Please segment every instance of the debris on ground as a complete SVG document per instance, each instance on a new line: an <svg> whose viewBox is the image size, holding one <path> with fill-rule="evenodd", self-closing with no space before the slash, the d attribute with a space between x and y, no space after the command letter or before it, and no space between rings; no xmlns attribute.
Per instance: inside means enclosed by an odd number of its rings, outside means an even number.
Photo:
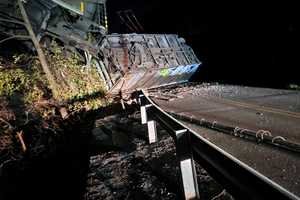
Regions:
<svg viewBox="0 0 300 200"><path fill-rule="evenodd" d="M164 131L159 128L159 141L154 144L148 145L147 128L141 125L136 113L128 116L115 115L96 120L90 147L91 149L90 163L87 178L87 187L85 196L85 200L106 199L182 199L181 182L179 169L175 151L175 145L173 139ZM214 199L233 199L230 195L225 192L222 193L223 189L208 175L206 171L197 164L198 178L200 193L202 198L209 199L218 196Z"/></svg>

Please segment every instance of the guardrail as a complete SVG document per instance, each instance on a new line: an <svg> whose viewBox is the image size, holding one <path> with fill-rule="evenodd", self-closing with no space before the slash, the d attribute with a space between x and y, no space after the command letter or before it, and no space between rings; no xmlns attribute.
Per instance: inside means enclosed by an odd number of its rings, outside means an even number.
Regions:
<svg viewBox="0 0 300 200"><path fill-rule="evenodd" d="M198 162L213 178L221 184L235 197L239 199L268 199L272 197L276 199L288 199L299 200L300 198L293 194L242 162L221 149L181 123L163 110L158 106L148 97L144 91L139 91L137 94L138 101L140 105L141 115L141 120L142 124L148 124L149 143L153 143L158 141L156 125L157 121L171 136L175 140L176 148L176 154L179 162L182 180L182 187L185 200L186 199L200 199L200 197L198 189L197 178L194 161Z"/></svg>

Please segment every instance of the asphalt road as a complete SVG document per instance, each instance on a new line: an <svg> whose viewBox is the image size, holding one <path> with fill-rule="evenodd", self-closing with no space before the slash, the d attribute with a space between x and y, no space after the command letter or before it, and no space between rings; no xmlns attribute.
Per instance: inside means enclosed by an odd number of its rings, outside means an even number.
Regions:
<svg viewBox="0 0 300 200"><path fill-rule="evenodd" d="M205 119L209 121L215 121L225 125L249 129L254 131L265 130L270 131L273 136L281 136L290 141L300 144L300 92L295 91L245 87L217 85L203 86L199 86L182 88L176 91L161 92L160 95L174 95L180 97L169 101L154 99L157 104L167 111L171 111L201 119ZM248 141L191 124L186 124L206 138L226 151L295 194L300 196L300 155L266 145L257 143L252 141Z"/></svg>

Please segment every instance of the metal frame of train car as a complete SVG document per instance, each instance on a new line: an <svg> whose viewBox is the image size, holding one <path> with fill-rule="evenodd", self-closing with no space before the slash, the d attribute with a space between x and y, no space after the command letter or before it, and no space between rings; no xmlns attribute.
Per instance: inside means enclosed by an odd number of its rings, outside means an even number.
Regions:
<svg viewBox="0 0 300 200"><path fill-rule="evenodd" d="M107 18L106 15L106 5L105 7L106 0L83 1L85 6L83 12L71 4L68 4L66 0L50 0L52 1L44 0L28 0L24 5L37 38L42 42L47 37L60 41L65 47L73 50L86 51L96 57L99 52L98 46L107 31L104 26ZM18 35L21 33L26 33L26 29L19 24L23 21L19 15L17 5L15 0L2 0L1 4L0 19L0 33L7 36ZM7 25L8 20L11 24ZM81 55L85 55L82 52Z"/></svg>

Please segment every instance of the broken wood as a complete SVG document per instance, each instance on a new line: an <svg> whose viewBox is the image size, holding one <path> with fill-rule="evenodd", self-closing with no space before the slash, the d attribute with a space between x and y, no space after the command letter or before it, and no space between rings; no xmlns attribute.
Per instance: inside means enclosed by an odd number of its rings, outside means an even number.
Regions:
<svg viewBox="0 0 300 200"><path fill-rule="evenodd" d="M0 121L1 121L7 125L10 130L13 130L14 128L9 122L0 117Z"/></svg>
<svg viewBox="0 0 300 200"><path fill-rule="evenodd" d="M21 132L17 132L17 136L21 144L23 152L25 153L27 149L27 148L24 141L23 136L23 131L19 131Z"/></svg>
<svg viewBox="0 0 300 200"><path fill-rule="evenodd" d="M31 39L30 36L18 35L14 35L16 36L12 36L4 39L0 41L0 44L5 42L9 40L15 39L24 40Z"/></svg>
<svg viewBox="0 0 300 200"><path fill-rule="evenodd" d="M62 119L67 119L69 115L67 109L65 107L61 107L59 110L59 111L61 115Z"/></svg>

